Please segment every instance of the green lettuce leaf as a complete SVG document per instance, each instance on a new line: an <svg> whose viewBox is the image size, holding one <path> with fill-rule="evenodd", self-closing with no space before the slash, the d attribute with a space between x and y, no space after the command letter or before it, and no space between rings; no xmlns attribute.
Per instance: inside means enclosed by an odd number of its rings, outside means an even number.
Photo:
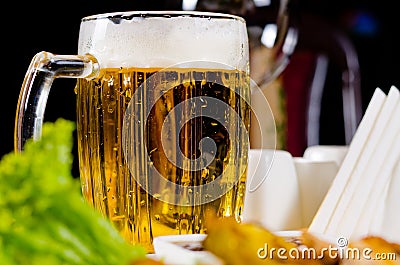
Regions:
<svg viewBox="0 0 400 265"><path fill-rule="evenodd" d="M72 153L74 124L71 120L58 119L55 123L50 122L44 123L42 136L39 141L27 140L23 152L6 154L0 161L0 265L19 264L28 265L60 265L65 264L88 265L127 265L137 260L144 259L146 255L145 249L138 245L134 246L125 241L109 220L104 217L84 201L81 193L79 180L74 178L71 173L73 157Z"/></svg>

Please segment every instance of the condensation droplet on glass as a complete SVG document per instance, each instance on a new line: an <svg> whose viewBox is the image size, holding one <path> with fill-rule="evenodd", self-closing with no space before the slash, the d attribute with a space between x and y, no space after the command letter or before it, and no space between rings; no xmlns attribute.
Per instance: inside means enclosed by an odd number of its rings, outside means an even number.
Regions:
<svg viewBox="0 0 400 265"><path fill-rule="evenodd" d="M202 170L202 174L201 177L202 179L206 179L208 177L209 173L209 169L206 168Z"/></svg>
<svg viewBox="0 0 400 265"><path fill-rule="evenodd" d="M200 97L200 100L202 103L201 107L204 108L206 108L208 104L207 100L206 100L202 97Z"/></svg>
<svg viewBox="0 0 400 265"><path fill-rule="evenodd" d="M131 82L131 80L130 76L128 76L124 78L123 81L124 86L128 86L126 87L130 86Z"/></svg>
<svg viewBox="0 0 400 265"><path fill-rule="evenodd" d="M150 155L158 149L157 147L153 149L149 152L149 156Z"/></svg>

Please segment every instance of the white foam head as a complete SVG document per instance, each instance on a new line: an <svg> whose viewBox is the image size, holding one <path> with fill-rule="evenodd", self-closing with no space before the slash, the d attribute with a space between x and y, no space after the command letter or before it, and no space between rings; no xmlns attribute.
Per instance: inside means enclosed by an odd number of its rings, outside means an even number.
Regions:
<svg viewBox="0 0 400 265"><path fill-rule="evenodd" d="M102 68L115 67L166 67L187 62L198 61L209 61L227 65L231 68L248 71L249 50L245 20L235 16L215 13L173 11L175 12L135 12L111 13L87 17L82 20L80 31L78 54L90 53L97 58Z"/></svg>

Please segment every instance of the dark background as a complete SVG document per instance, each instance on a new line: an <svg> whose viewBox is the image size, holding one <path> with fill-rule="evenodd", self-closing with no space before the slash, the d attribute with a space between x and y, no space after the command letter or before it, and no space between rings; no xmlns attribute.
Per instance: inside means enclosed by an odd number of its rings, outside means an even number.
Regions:
<svg viewBox="0 0 400 265"><path fill-rule="evenodd" d="M180 1L165 0L161 1L141 0L130 0L96 1L90 0L48 1L38 0L26 2L11 1L7 9L3 8L3 21L2 34L3 51L2 92L0 114L1 133L0 148L0 155L13 151L13 134L15 114L20 88L27 68L32 58L37 52L46 51L61 54L76 54L80 19L85 16L106 12L134 10L181 10L181 5ZM360 66L363 110L365 110L374 90L378 87L387 92L392 84L400 88L400 73L398 65L400 57L400 44L398 36L400 25L398 12L394 5L396 1L383 0L379 1L339 0L299 0L296 5L296 16L316 16L324 22L344 32L352 41L358 54ZM75 97L73 89L75 80L57 79L53 84L45 114L45 120L53 121L59 117L75 120ZM250 15L245 17L249 24L263 24L261 11L256 15ZM311 25L310 32L313 30Z"/></svg>

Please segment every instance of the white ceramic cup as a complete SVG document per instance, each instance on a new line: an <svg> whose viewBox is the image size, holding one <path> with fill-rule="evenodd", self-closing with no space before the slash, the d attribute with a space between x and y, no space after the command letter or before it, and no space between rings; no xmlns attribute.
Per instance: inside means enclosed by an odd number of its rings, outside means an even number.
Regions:
<svg viewBox="0 0 400 265"><path fill-rule="evenodd" d="M332 160L321 161L298 157L293 158L299 185L301 201L302 223L303 227L308 227L313 219L329 189L333 180L337 173L339 168L336 161Z"/></svg>
<svg viewBox="0 0 400 265"><path fill-rule="evenodd" d="M340 166L346 155L348 150L348 146L343 145L314 145L316 146L311 146L306 149L303 156L304 158L316 161L331 161L331 160L336 162L338 166Z"/></svg>
<svg viewBox="0 0 400 265"><path fill-rule="evenodd" d="M301 228L302 224L301 208L299 186L293 161L293 158L289 152L281 150L265 149L250 149L247 177L247 186L244 205L243 218L243 222L255 222L260 224L271 231L294 230Z"/></svg>

